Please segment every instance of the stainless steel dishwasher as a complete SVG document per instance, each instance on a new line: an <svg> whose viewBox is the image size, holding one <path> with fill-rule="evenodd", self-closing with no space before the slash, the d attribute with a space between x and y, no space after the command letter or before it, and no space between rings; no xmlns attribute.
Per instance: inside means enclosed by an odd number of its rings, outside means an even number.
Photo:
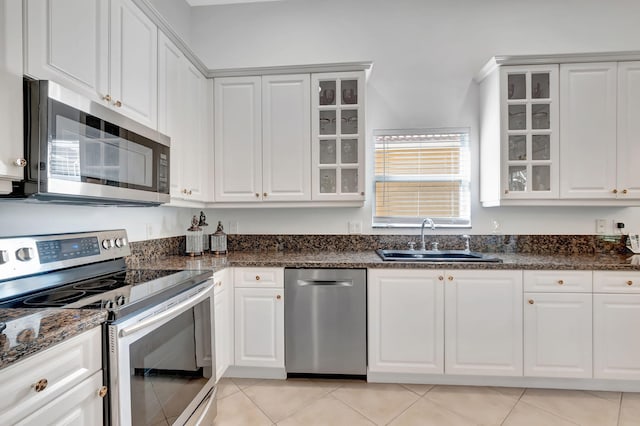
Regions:
<svg viewBox="0 0 640 426"><path fill-rule="evenodd" d="M285 366L288 376L319 374L323 375L366 375L367 352L366 269L287 269L285 271Z"/></svg>

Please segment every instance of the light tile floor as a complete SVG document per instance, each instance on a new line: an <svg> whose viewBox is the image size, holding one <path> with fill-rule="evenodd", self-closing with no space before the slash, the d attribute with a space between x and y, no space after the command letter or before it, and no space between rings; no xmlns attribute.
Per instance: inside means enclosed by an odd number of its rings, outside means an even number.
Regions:
<svg viewBox="0 0 640 426"><path fill-rule="evenodd" d="M640 393L600 392L535 389L460 386L377 384L353 381L315 380L305 379L271 380L236 379L223 378L218 384L218 413L214 426L259 426L263 425L292 426L357 426L364 425L419 426L472 426L476 425L537 426L640 426Z"/></svg>

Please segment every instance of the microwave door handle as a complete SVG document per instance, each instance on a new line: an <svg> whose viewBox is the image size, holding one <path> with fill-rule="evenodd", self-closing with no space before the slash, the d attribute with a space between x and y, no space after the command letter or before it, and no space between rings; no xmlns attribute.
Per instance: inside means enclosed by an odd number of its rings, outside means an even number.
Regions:
<svg viewBox="0 0 640 426"><path fill-rule="evenodd" d="M122 329L119 334L121 338L134 333L140 330L148 327L167 318L172 316L178 312L191 305L196 305L210 296L209 288L198 294L174 306L159 314L152 316L129 327Z"/></svg>

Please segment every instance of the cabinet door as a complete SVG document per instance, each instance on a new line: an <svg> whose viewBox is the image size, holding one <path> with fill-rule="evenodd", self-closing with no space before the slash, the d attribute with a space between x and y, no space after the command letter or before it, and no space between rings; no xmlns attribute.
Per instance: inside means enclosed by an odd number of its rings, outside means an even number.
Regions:
<svg viewBox="0 0 640 426"><path fill-rule="evenodd" d="M216 287L214 293L215 336L216 382L222 378L230 363L229 352L230 339L229 332L229 324L230 300L228 296L230 292L230 283L223 280L217 273L214 277L214 284Z"/></svg>
<svg viewBox="0 0 640 426"><path fill-rule="evenodd" d="M157 57L158 48L157 39L157 28L149 18L130 0L111 0L110 55L110 95L112 99L112 105L121 113L143 124L155 129L157 125Z"/></svg>
<svg viewBox="0 0 640 426"><path fill-rule="evenodd" d="M235 366L270 367L284 367L284 310L283 289L271 288L236 288L234 304L235 330Z"/></svg>
<svg viewBox="0 0 640 426"><path fill-rule="evenodd" d="M559 150L558 139L559 120L558 83L558 64L533 66L504 66L500 71L501 126L502 142L502 197L506 199L552 199L558 197Z"/></svg>
<svg viewBox="0 0 640 426"><path fill-rule="evenodd" d="M185 99L183 87L184 83L184 63L185 59L181 51L161 32L158 41L158 130L171 138L170 167L170 191L171 197L180 199L185 197L184 187L182 182L183 160L187 155L189 139L185 137L186 121L185 109L183 106Z"/></svg>
<svg viewBox="0 0 640 426"><path fill-rule="evenodd" d="M368 316L369 372L382 372L444 374L444 271L381 269L368 269Z"/></svg>
<svg viewBox="0 0 640 426"><path fill-rule="evenodd" d="M185 92L184 110L186 114L185 145L181 154L182 168L181 181L186 192L187 199L197 201L207 201L207 185L206 172L208 164L208 156L209 148L206 136L207 116L207 84L205 76L185 58L184 63L184 72Z"/></svg>
<svg viewBox="0 0 640 426"><path fill-rule="evenodd" d="M22 6L20 2L4 1L0 3L0 56L0 107L0 164L0 194L12 192L11 179L24 179L24 166L21 166L19 160L24 159L23 144L23 116L22 101ZM44 2L38 2L37 7Z"/></svg>
<svg viewBox="0 0 640 426"><path fill-rule="evenodd" d="M311 199L311 177L310 80L308 73L300 75L262 76L262 152L263 176L262 183L263 197L264 201L305 201Z"/></svg>
<svg viewBox="0 0 640 426"><path fill-rule="evenodd" d="M637 164L637 160L640 156L640 141L638 137L640 130L640 62L618 62L618 102L617 115L618 119L617 146L617 164L618 170L617 186L619 198L631 198L636 199L640 198L640 168Z"/></svg>
<svg viewBox="0 0 640 426"><path fill-rule="evenodd" d="M616 198L616 133L617 63L564 64L560 65L560 115L562 119L560 134L560 186L561 198Z"/></svg>
<svg viewBox="0 0 640 426"><path fill-rule="evenodd" d="M25 73L35 78L55 81L98 102L104 102L103 97L108 94L109 28L109 2L100 0L67 0L63 1L45 0L29 0L25 2L26 12L26 30ZM12 42L17 43L12 37Z"/></svg>
<svg viewBox="0 0 640 426"><path fill-rule="evenodd" d="M261 92L261 77L252 77L232 78L216 78L214 82L215 102L214 125L215 139L214 172L215 200L219 202L248 201L260 201L262 197L262 155Z"/></svg>
<svg viewBox="0 0 640 426"><path fill-rule="evenodd" d="M525 293L524 304L524 376L591 378L592 374L592 295L576 293Z"/></svg>
<svg viewBox="0 0 640 426"><path fill-rule="evenodd" d="M445 374L460 374L514 376L522 375L523 348L522 343L522 271L493 271L458 270L447 272L445 287Z"/></svg>
<svg viewBox="0 0 640 426"><path fill-rule="evenodd" d="M22 426L31 425L45 425L65 426L74 425L78 426L89 425L100 425L103 421L103 399L97 394L103 385L103 372L100 370L81 383L43 407L37 410L27 417L15 424Z"/></svg>
<svg viewBox="0 0 640 426"><path fill-rule="evenodd" d="M312 196L312 200L332 200L359 201L364 200L364 153L365 83L364 72L346 72L344 73L326 73L312 74Z"/></svg>
<svg viewBox="0 0 640 426"><path fill-rule="evenodd" d="M638 336L637 326L640 322L640 294L593 294L593 348L594 378L607 379L613 379L636 380L640 379L640 340Z"/></svg>

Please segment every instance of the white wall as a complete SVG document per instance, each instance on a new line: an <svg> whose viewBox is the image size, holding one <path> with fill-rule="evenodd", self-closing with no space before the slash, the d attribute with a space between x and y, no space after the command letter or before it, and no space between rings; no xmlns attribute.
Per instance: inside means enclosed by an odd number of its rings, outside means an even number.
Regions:
<svg viewBox="0 0 640 426"><path fill-rule="evenodd" d="M595 218L623 219L628 229L640 231L640 208L482 208L478 201L478 89L471 78L492 55L640 50L640 1L634 0L335 0L292 0L288 1L193 8L190 36L192 47L208 67L212 69L370 60L374 63L367 85L367 187L371 193L372 158L371 135L373 129L428 127L471 127L473 172L472 233L491 233L493 219L500 221L502 233L595 233ZM361 209L262 209L212 210L207 213L211 219L238 220L240 233L347 233L347 221L362 221L364 233L388 232L384 230L371 230L371 200Z"/></svg>
<svg viewBox="0 0 640 426"><path fill-rule="evenodd" d="M148 0L156 9L164 17L175 32L179 36L189 45L190 40L191 8L185 0Z"/></svg>
<svg viewBox="0 0 640 426"><path fill-rule="evenodd" d="M0 205L0 237L54 233L77 232L126 228L129 239L133 241L183 235L190 224L192 215L196 213L190 209L182 209L170 207L102 207L68 206L28 202L10 202L2 201Z"/></svg>

